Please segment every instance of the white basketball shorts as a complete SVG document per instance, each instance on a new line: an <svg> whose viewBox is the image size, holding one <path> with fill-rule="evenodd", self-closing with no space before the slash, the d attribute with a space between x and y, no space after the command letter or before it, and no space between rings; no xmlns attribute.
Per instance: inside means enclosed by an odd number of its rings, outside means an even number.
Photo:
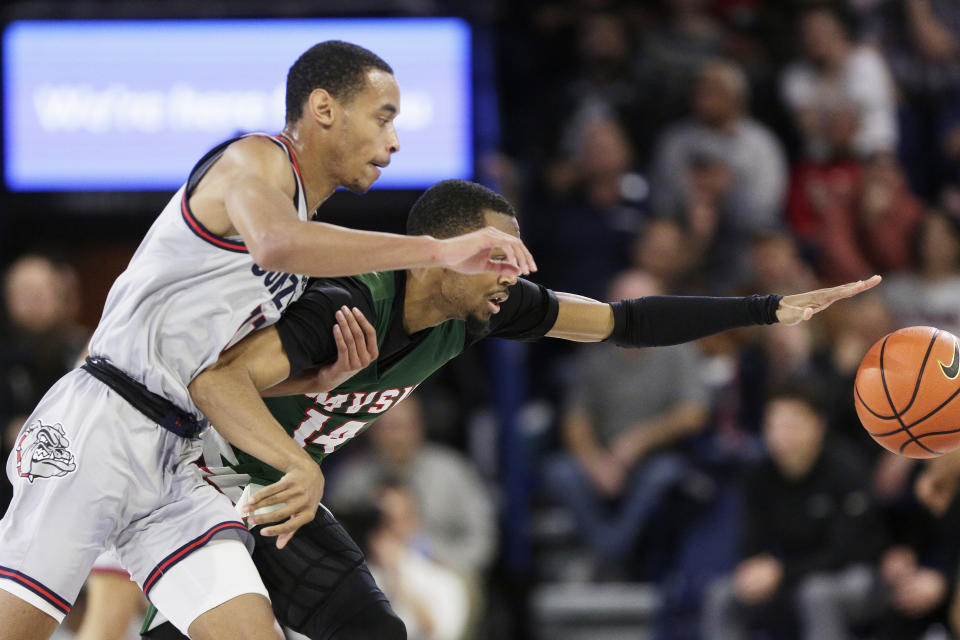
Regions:
<svg viewBox="0 0 960 640"><path fill-rule="evenodd" d="M148 596L160 577L187 556L213 539L225 537L242 540L250 549L250 535L228 499L202 480L193 461L201 451L199 441L180 438L156 425L100 381L79 368L65 375L49 390L21 430L7 464L7 474L14 487L14 497L0 525L0 587L60 620L66 615L100 552L115 544L122 564ZM262 592L262 585L250 584L250 593Z"/></svg>

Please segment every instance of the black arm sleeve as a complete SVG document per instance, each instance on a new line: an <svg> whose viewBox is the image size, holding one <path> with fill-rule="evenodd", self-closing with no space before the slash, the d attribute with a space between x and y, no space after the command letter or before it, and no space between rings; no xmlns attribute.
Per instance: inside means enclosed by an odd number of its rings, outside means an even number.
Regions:
<svg viewBox="0 0 960 640"><path fill-rule="evenodd" d="M467 335L468 345L484 337L496 337L524 341L536 340L544 336L555 324L559 308L558 301L554 292L542 286L520 278L516 284L508 288L509 298L501 304L500 311L491 317L488 328L483 333Z"/></svg>
<svg viewBox="0 0 960 640"><path fill-rule="evenodd" d="M638 347L672 345L694 340L730 329L759 324L770 324L777 322L776 311L782 296L776 295L762 296L755 295L744 297L649 296L644 298L625 300L611 304L614 316L614 328L608 340L622 347Z"/></svg>
<svg viewBox="0 0 960 640"><path fill-rule="evenodd" d="M376 315L367 288L358 281L351 278L314 279L303 295L286 310L276 326L281 342L290 364L290 377L294 377L309 367L334 362L337 350L332 331L336 323L335 312L343 306L358 307L372 324L376 324Z"/></svg>

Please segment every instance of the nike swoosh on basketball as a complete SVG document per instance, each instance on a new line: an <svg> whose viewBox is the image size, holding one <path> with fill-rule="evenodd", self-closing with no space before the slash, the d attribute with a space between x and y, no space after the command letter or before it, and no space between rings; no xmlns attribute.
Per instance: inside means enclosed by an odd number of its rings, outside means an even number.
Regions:
<svg viewBox="0 0 960 640"><path fill-rule="evenodd" d="M957 378L958 374L960 374L960 344L954 339L954 349L952 363L947 367L942 361L938 360L941 369L946 378L952 380Z"/></svg>

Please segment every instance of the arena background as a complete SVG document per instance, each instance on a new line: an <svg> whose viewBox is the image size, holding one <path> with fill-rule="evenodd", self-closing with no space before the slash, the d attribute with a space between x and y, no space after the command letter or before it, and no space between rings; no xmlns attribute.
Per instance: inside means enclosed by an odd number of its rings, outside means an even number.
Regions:
<svg viewBox="0 0 960 640"><path fill-rule="evenodd" d="M5 269L3 331L0 335L0 422L5 426L4 458L23 419L48 386L68 368L96 324L106 293L173 190L126 179L32 183L20 174L22 153L38 168L107 164L102 143L71 139L67 115L92 103L67 103L59 130L19 129L23 113L44 109L57 68L81 64L65 39L47 42L43 64L10 44L33 20L121 28L126 20L211 27L207 62L243 86L245 69L219 47L215 22L231 19L266 31L275 19L373 20L410 26L412 18L443 18L468 35L466 78L433 73L428 59L399 79L402 94L419 82L409 112L422 130L453 114L465 141L426 178L468 177L498 189L518 207L522 232L541 267L533 279L555 289L606 299L655 293L723 295L796 292L883 273L886 282L874 293L838 306L807 325L736 331L670 351L625 355L605 346L489 341L452 363L417 391L423 410L371 431L331 458L326 471L332 504L377 503L377 484L400 474L416 504L398 520L359 524L396 537L422 570L384 587L392 599L421 602L411 637L524 639L727 638L734 624L718 598L724 580L758 552L779 553L755 507L768 498L750 481L776 470L765 447L766 398L785 385L810 387L813 407L827 426L822 448L852 473L790 484L787 530L811 532L783 560L787 577L770 601L738 612L764 638L812 637L806 616L839 617L849 638L947 638L958 563L956 508L936 519L912 498L918 464L885 453L863 433L852 407L853 374L868 346L893 328L921 323L960 332L960 4L949 0L691 0L526 2L358 1L278 2L38 2L3 8L4 191L0 220L0 259ZM353 227L402 232L405 212L425 186L377 187L362 197L340 191L320 209L321 219ZM871 585L857 606L847 606L842 586L825 601L801 597L813 577L839 575L863 567ZM133 100L110 111L116 122L76 125L107 139L133 135L124 110ZM406 137L401 109L401 154L443 161L439 144ZM133 48L151 70L123 69L133 81L160 81L165 55ZM126 164L152 166L163 149L135 138ZM858 506L831 501L827 487L849 482ZM98 92L118 82L93 73L77 85ZM393 35L364 44L392 62ZM462 107L434 94L450 87L428 81L456 84ZM83 613L79 605L58 638L70 638ZM438 466L458 481L435 482ZM372 433L394 429L397 441Z"/></svg>

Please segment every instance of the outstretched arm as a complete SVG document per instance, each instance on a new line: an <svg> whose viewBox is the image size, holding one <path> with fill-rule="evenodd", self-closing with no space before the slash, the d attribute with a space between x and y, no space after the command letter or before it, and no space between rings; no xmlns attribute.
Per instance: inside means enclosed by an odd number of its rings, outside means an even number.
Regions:
<svg viewBox="0 0 960 640"><path fill-rule="evenodd" d="M520 239L490 226L450 239L437 239L430 236L412 236L356 230L329 224L299 220L292 201L296 186L286 154L273 143L261 137L248 137L232 143L202 179L189 198L189 205L201 223L217 235L240 235L255 262L264 269L320 277L346 276L370 272L430 266L441 266L466 273L495 272L510 275L527 274L537 269L532 256ZM502 260L492 258L490 254L505 256Z"/></svg>
<svg viewBox="0 0 960 640"><path fill-rule="evenodd" d="M567 293L557 293L558 313L553 327L547 332L546 336L581 342L595 342L612 339L618 343L633 346L656 346L690 341L732 328L765 322L767 298L718 298L671 296L656 296L610 304ZM868 280L782 297L773 311L776 321L792 325L809 319L835 302L858 294L880 284L881 276L874 276Z"/></svg>

